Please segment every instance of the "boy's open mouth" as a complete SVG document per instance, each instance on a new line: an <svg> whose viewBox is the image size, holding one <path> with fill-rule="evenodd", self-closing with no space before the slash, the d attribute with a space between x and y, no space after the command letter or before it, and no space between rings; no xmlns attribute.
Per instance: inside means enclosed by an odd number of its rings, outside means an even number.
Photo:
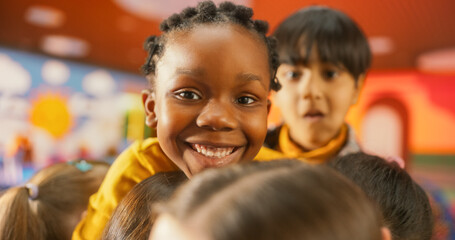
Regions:
<svg viewBox="0 0 455 240"><path fill-rule="evenodd" d="M311 110L307 112L304 116L304 118L313 119L318 119L324 117L324 114L321 112L317 110Z"/></svg>
<svg viewBox="0 0 455 240"><path fill-rule="evenodd" d="M228 156L233 153L236 149L236 147L217 147L199 144L196 144L190 143L191 148L196 151L202 155L206 157L213 158L222 158Z"/></svg>

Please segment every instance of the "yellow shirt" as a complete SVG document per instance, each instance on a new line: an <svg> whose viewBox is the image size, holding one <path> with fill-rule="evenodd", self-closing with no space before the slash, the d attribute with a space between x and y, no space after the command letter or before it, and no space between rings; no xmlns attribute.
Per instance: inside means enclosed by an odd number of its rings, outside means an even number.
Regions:
<svg viewBox="0 0 455 240"><path fill-rule="evenodd" d="M164 153L160 147L157 138L150 138L143 141L135 142L118 157L110 168L98 192L90 197L89 204L86 217L76 226L72 236L72 240L87 239L100 239L104 229L112 213L122 198L138 183L159 172L175 171L179 169ZM285 155L276 151L263 147L260 151L255 159L265 161L275 159L285 158Z"/></svg>
<svg viewBox="0 0 455 240"><path fill-rule="evenodd" d="M309 151L305 151L291 140L289 134L289 129L287 125L283 125L281 129L279 134L278 151L280 152L288 158L295 158L303 161L308 163L317 164L323 163L333 157L337 155L340 150L342 149L346 142L347 138L348 127L345 125L342 126L340 131L338 135L333 139L329 141L326 145L320 148L313 150Z"/></svg>
<svg viewBox="0 0 455 240"><path fill-rule="evenodd" d="M88 209L86 217L77 225L72 237L72 239L99 239L113 211L120 201L136 184L158 172L174 171L178 169L166 155L162 151L156 138L150 138L143 141L139 141L134 143L119 156L110 168L103 182L100 187L99 191L90 197Z"/></svg>

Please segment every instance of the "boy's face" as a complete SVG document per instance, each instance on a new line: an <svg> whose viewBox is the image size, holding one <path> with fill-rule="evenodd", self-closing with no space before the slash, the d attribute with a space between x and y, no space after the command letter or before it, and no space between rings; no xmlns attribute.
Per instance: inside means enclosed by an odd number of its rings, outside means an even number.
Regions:
<svg viewBox="0 0 455 240"><path fill-rule="evenodd" d="M363 77L360 77L357 86L352 75L348 72L332 64L325 63L321 63L313 50L308 66L300 65L281 64L277 72L277 76L283 88L276 93L274 100L277 105L281 110L284 121L289 127L289 132L291 139L306 150L312 150L323 146L336 136L344 122L345 116L348 110L357 100L361 86L363 82Z"/></svg>
<svg viewBox="0 0 455 240"><path fill-rule="evenodd" d="M143 99L147 116L147 124L151 127L156 127L159 143L166 155L189 177L206 168L217 167L239 162L252 160L263 144L267 128L268 98L270 79L267 50L265 45L252 34L240 27L229 25L201 25L188 31L171 33L166 44L164 54L158 62L154 83L154 91L149 94L143 93Z"/></svg>

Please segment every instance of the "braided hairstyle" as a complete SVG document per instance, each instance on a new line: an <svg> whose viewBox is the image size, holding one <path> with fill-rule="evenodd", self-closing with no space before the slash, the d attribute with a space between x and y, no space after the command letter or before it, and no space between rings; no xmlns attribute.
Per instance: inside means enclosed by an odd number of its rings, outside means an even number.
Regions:
<svg viewBox="0 0 455 240"><path fill-rule="evenodd" d="M166 41L166 37L168 33L178 30L189 30L195 26L200 24L223 23L228 23L237 24L247 29L261 38L267 46L268 52L269 62L271 77L271 89L277 91L281 87L276 77L276 72L279 65L278 56L276 52L276 42L275 38L266 36L268 29L268 23L261 20L252 20L253 13L253 9L240 5L236 5L230 2L224 2L220 4L218 8L212 1L205 1L199 3L196 8L192 7L188 7L178 14L174 14L161 23L160 29L164 34L160 36L151 36L147 38L144 44L144 48L148 53L146 61L142 68L143 75L155 74L156 64L163 55Z"/></svg>

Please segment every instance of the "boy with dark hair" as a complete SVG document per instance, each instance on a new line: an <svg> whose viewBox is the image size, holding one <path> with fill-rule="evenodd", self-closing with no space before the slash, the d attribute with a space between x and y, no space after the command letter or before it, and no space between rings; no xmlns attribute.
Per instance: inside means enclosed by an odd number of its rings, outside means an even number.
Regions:
<svg viewBox="0 0 455 240"><path fill-rule="evenodd" d="M323 163L337 156L359 151L361 147L356 143L354 133L345 122L345 117L351 105L356 103L371 61L371 54L366 37L356 23L345 14L341 12L327 7L314 6L300 10L283 21L278 27L273 34L278 40L277 50L281 64L276 75L283 88L273 96L274 102L281 110L284 124L269 131L264 145L283 153L286 157L302 159L314 163Z"/></svg>

